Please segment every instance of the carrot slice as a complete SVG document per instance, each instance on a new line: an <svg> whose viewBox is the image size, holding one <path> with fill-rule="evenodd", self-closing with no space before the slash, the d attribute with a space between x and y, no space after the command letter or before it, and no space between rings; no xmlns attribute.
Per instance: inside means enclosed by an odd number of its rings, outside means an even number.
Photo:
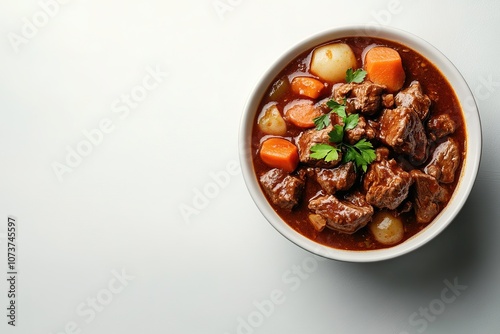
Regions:
<svg viewBox="0 0 500 334"><path fill-rule="evenodd" d="M309 128L314 127L314 118L321 116L323 114L321 110L313 104L313 102L309 100L295 100L286 105L284 109L285 117L287 120L298 127L305 128Z"/></svg>
<svg viewBox="0 0 500 334"><path fill-rule="evenodd" d="M298 150L296 146L289 141L282 138L270 138L262 143L260 151L260 156L263 162L271 167L280 168L288 172L294 171L298 164L299 160Z"/></svg>
<svg viewBox="0 0 500 334"><path fill-rule="evenodd" d="M388 47L375 47L366 52L364 63L367 74L367 78L372 82L386 86L389 92L395 92L401 89L405 80L405 73L402 64L402 59L397 51Z"/></svg>
<svg viewBox="0 0 500 334"><path fill-rule="evenodd" d="M314 78L310 77L304 77L298 76L300 77L296 77L292 80L291 87L292 91L297 94L315 99L319 96L325 85L320 81Z"/></svg>

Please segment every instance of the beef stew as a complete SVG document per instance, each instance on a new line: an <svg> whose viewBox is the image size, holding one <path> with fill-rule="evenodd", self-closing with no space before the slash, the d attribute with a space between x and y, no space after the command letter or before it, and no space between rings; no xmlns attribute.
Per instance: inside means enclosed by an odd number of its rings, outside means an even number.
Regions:
<svg viewBox="0 0 500 334"><path fill-rule="evenodd" d="M426 227L447 204L457 184L465 158L466 140L464 118L453 89L437 68L418 53L403 45L383 39L367 37L347 37L320 45L303 53L285 67L273 81L262 100L254 124L252 136L253 165L261 186L269 202L280 217L297 232L319 243L335 248L354 250L366 250L390 247L406 240ZM366 57L370 53L370 65ZM339 71L346 74L340 78Z"/></svg>

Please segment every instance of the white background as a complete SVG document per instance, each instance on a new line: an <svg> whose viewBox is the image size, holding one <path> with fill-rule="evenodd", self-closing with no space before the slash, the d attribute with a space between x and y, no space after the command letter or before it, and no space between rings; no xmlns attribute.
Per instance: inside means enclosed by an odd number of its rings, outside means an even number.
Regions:
<svg viewBox="0 0 500 334"><path fill-rule="evenodd" d="M500 7L499 1L320 1L209 0L199 1L68 0L63 3L43 0L52 16L45 14L36 0L0 1L0 293L0 333L228 333L496 333L500 331L499 238L500 166L498 132L500 93L499 43ZM257 80L280 54L307 36L332 27L369 23L398 27L422 37L442 51L462 73L476 97L482 120L484 145L482 162L476 185L463 210L448 229L423 248L397 259L373 264L354 264L319 260L286 240L265 221L249 196L238 168L237 136L242 109ZM18 250L17 327L7 326L7 246L7 216L18 218ZM67 165L68 153L79 148L87 154L57 177L54 166ZM147 92L136 106L125 107L122 97ZM95 146L86 146L84 132L94 133ZM104 120L108 132L98 136L95 131ZM147 77L152 70L161 72L156 82ZM456 283L462 287L454 292L446 286ZM199 193L208 192L211 198L202 198ZM151 89L141 88L145 79Z"/></svg>

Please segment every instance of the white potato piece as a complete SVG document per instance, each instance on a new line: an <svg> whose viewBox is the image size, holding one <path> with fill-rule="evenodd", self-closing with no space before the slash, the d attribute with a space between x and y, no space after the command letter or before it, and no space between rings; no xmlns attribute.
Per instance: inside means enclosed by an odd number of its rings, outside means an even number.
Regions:
<svg viewBox="0 0 500 334"><path fill-rule="evenodd" d="M369 223L369 227L373 235L377 241L385 245L393 245L399 242L403 239L404 235L404 229L403 224L400 218L394 216L390 213L385 211L380 211L374 216L372 221Z"/></svg>
<svg viewBox="0 0 500 334"><path fill-rule="evenodd" d="M314 50L311 59L310 72L322 79L331 82L341 82L345 80L346 71L350 68L356 69L357 64L355 56L351 48L347 44L341 43L336 43L332 44L328 44L320 47Z"/></svg>
<svg viewBox="0 0 500 334"><path fill-rule="evenodd" d="M313 226L316 231L320 232L325 228L326 224L326 220L321 216L317 214L310 214L308 217L308 218L310 222Z"/></svg>
<svg viewBox="0 0 500 334"><path fill-rule="evenodd" d="M275 104L268 104L264 106L262 111L258 119L258 125L261 131L265 133L271 135L277 135L282 136L286 134L287 128L285 120L282 117L278 108Z"/></svg>

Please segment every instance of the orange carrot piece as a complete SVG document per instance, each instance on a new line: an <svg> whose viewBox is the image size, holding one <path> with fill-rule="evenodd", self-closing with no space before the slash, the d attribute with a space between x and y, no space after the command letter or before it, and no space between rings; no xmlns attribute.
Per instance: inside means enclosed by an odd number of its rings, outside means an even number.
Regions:
<svg viewBox="0 0 500 334"><path fill-rule="evenodd" d="M296 77L292 80L291 87L292 91L297 94L315 99L319 96L325 85L320 81L314 78L310 77L304 77L298 76L300 77Z"/></svg>
<svg viewBox="0 0 500 334"><path fill-rule="evenodd" d="M260 151L260 156L263 162L271 167L280 168L288 172L294 171L298 164L299 160L298 150L296 146L289 141L282 138L270 138L262 143Z"/></svg>
<svg viewBox="0 0 500 334"><path fill-rule="evenodd" d="M298 127L305 128L309 128L314 127L314 118L321 116L323 114L321 110L313 104L313 102L309 100L295 100L286 105L284 109L285 113L285 118L290 122Z"/></svg>
<svg viewBox="0 0 500 334"><path fill-rule="evenodd" d="M364 63L367 74L367 78L372 82L386 86L389 92L395 92L401 89L405 80L405 73L402 64L401 57L397 51L388 47L375 47L366 52Z"/></svg>

